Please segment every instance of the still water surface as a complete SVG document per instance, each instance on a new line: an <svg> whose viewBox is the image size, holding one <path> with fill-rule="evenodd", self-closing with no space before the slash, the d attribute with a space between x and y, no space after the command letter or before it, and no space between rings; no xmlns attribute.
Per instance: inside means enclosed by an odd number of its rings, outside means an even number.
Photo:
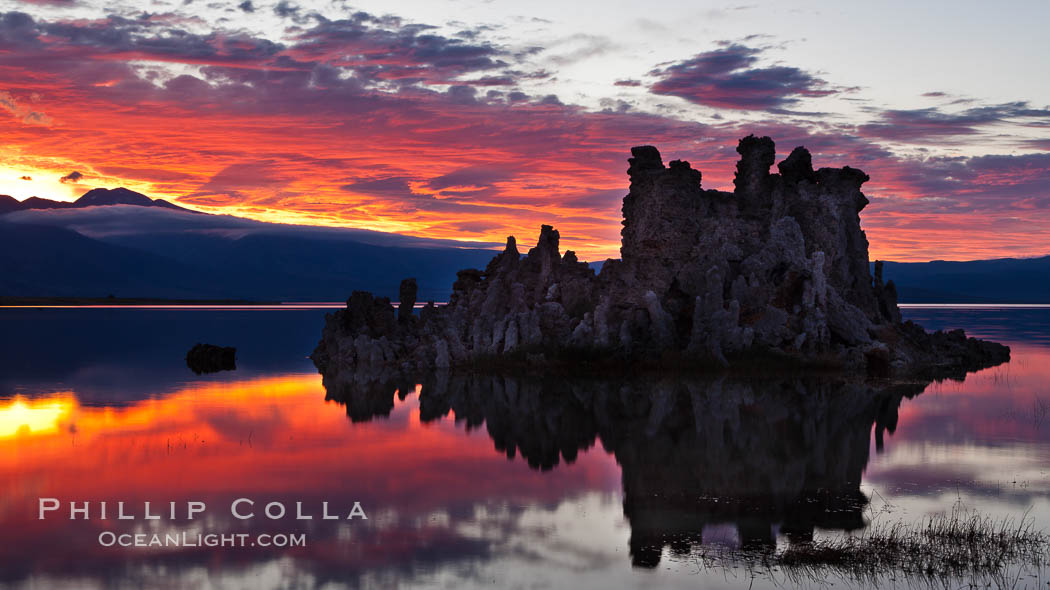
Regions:
<svg viewBox="0 0 1050 590"><path fill-rule="evenodd" d="M324 385L307 358L318 337L325 310L73 309L0 309L0 586L5 587L534 587L771 587L785 581L751 576L741 568L707 569L696 557L697 547L765 548L863 529L873 522L913 520L961 507L997 517L1028 517L1050 532L1050 309L906 309L905 315L932 329L956 327L1012 345L1012 362L955 380L875 395L862 386L800 379L741 383L713 380L684 383L668 378L629 383L484 378ZM186 533L305 534L305 548L103 547L98 536L104 533ZM184 366L183 355L197 341L238 346L237 371L197 377ZM136 520L97 519L100 501L125 503ZM322 502L344 517L360 501L368 520L322 520ZM229 513L232 500L244 497L256 502L255 518L240 520ZM91 520L68 520L68 501L92 502ZM37 509L39 497L62 500L62 509L39 521ZM263 505L280 501L291 514L273 521L261 515ZM205 502L207 511L192 521L184 519L187 501ZM163 507L161 520L142 519L145 501ZM1018 587L1045 585L1045 576L1019 579ZM312 519L295 520L296 501ZM168 502L177 502L177 519L168 518Z"/></svg>

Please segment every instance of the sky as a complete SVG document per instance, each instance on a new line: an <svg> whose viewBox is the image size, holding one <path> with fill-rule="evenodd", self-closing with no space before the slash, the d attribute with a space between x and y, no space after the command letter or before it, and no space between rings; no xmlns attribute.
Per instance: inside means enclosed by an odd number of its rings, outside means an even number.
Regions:
<svg viewBox="0 0 1050 590"><path fill-rule="evenodd" d="M1050 255L1050 39L1043 30L1050 17L1049 2L733 2L372 1L176 1L0 0L0 194L73 200L91 188L123 186L197 210L289 223L343 226L443 239L502 242L509 234L530 245L544 222L559 228L563 246L590 260L618 257L621 201L627 190L626 161L631 145L655 144L666 160L686 159L703 172L705 188L731 189L736 140L751 133L773 137L780 160L797 144L809 147L816 167L851 165L872 176L863 189L872 202L861 214L874 258L904 261Z"/></svg>

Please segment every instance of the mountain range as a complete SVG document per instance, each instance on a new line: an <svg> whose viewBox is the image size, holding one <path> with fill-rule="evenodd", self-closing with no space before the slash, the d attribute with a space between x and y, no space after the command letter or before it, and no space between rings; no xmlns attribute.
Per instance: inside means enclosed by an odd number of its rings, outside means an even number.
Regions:
<svg viewBox="0 0 1050 590"><path fill-rule="evenodd" d="M90 190L73 202L57 201L34 196L20 201L9 195L0 194L0 215L17 211L36 209L63 209L113 205L130 205L152 207L162 207L182 211L191 211L162 199L153 199L143 194L121 187L113 189L98 188Z"/></svg>
<svg viewBox="0 0 1050 590"><path fill-rule="evenodd" d="M460 268L484 268L499 245L437 240L355 229L268 223L231 216L197 212L123 188L93 189L71 203L33 197L22 201L0 194L0 296L43 297L129 297L177 299L236 299L278 301L342 301L354 290L366 290L396 298L401 278L416 277L420 300L445 300ZM1037 258L907 263L885 262L884 278L895 282L901 303L1050 303L1050 256ZM591 264L597 272L602 263Z"/></svg>
<svg viewBox="0 0 1050 590"><path fill-rule="evenodd" d="M492 256L491 244L432 240L363 230L268 223L230 216L196 212L125 189L94 189L73 203L27 199L14 208L3 198L0 216L0 296L43 297L99 297L189 299L239 299L265 301L341 301L358 288L396 298L401 278L416 277L420 300L444 300L459 269L485 265Z"/></svg>
<svg viewBox="0 0 1050 590"><path fill-rule="evenodd" d="M935 261L915 263L884 262L884 279L895 281L900 301L906 303L1050 303L1050 255L1036 258L1009 258L967 261Z"/></svg>

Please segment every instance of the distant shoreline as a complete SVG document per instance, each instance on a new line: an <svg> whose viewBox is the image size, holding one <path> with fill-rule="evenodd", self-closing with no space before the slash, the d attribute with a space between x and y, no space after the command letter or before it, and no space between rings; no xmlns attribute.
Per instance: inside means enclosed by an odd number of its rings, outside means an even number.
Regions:
<svg viewBox="0 0 1050 590"><path fill-rule="evenodd" d="M0 296L0 308L59 308L156 307L202 307L310 309L339 308L345 307L345 302L337 301L276 301L237 299L190 299L91 297L46 297ZM903 309L944 308L977 309L1011 308L1028 309L1050 308L1050 302L1042 303L1022 303L1006 302L1000 303L978 302L903 302L898 305ZM418 302L413 307L417 309L424 307L426 303ZM400 304L393 300L390 305L396 307ZM435 303L439 306L447 304L443 301Z"/></svg>
<svg viewBox="0 0 1050 590"><path fill-rule="evenodd" d="M153 298L67 297L50 297L0 296L0 308L152 308L156 309L194 307L240 309L336 309L345 307L345 301L275 301L236 299L175 299ZM414 309L425 307L426 303L416 302ZM400 303L392 300L391 306L399 307ZM437 305L445 305L445 302L438 302Z"/></svg>
<svg viewBox="0 0 1050 590"><path fill-rule="evenodd" d="M280 301L264 301L240 299L181 299L147 298L91 297L42 297L0 296L0 306L7 307L66 306L100 306L169 305L189 306L198 305L204 306L221 305L280 305Z"/></svg>

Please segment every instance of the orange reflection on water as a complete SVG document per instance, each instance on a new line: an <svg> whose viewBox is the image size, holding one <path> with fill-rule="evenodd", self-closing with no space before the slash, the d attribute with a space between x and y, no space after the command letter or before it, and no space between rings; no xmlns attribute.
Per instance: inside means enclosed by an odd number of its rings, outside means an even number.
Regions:
<svg viewBox="0 0 1050 590"><path fill-rule="evenodd" d="M319 374L289 374L241 380L193 382L171 395L106 407L79 404L72 391L34 399L21 397L0 402L0 460L0 546L6 547L0 566L24 567L37 571L76 569L87 563L103 572L142 557L143 550L100 547L99 532L177 531L203 525L205 533L309 531L307 548L250 552L250 559L289 554L338 565L340 569L402 563L412 554L431 547L469 544L453 524L432 515L454 513L461 520L489 502L504 506L554 505L568 497L594 490L618 491L620 473L613 458L599 449L581 453L573 466L542 475L530 469L523 460L508 461L484 431L467 432L450 420L421 424L415 395L395 402L389 417L351 424L345 407L326 400ZM256 513L269 501L280 501L291 507L291 519L271 521L261 517L244 521L233 519L228 506L239 496L256 500ZM144 501L163 507L175 501L184 515L186 501L207 502L206 518L191 522L184 519L142 520ZM321 501L330 502L334 513L345 515L356 500L369 514L369 521L320 521ZM223 553L189 547L164 550L207 563ZM37 518L38 498L59 498L63 507L44 521ZM68 506L71 501L92 503L91 520L70 520ZM119 522L111 517L116 501L124 501L140 519ZM312 521L294 520L295 503L301 500ZM99 520L98 502L110 505L110 520Z"/></svg>
<svg viewBox="0 0 1050 590"><path fill-rule="evenodd" d="M19 397L0 405L0 479L5 500L0 507L0 522L33 514L38 496L78 500L171 501L216 496L276 496L306 492L315 497L373 496L407 510L505 493L546 502L564 494L547 479L533 477L523 461L507 462L484 432L465 433L448 420L433 424L420 423L414 397L396 404L389 417L352 425L343 406L324 400L324 390L317 374L291 374L240 381L192 383L172 395L138 401L128 406L81 406L70 391L32 400ZM619 473L611 456L598 452L582 454L575 467L564 474L574 489L616 488Z"/></svg>

